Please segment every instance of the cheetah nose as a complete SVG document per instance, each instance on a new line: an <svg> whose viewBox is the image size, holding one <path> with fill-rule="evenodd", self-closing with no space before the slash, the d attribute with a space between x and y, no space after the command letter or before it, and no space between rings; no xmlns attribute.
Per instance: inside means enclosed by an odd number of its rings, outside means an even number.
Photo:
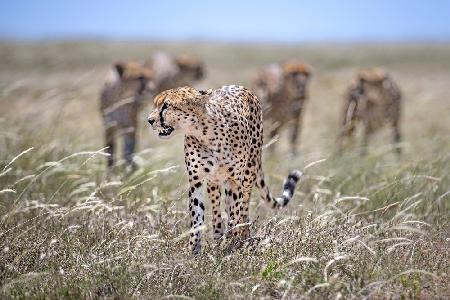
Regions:
<svg viewBox="0 0 450 300"><path fill-rule="evenodd" d="M155 120L149 117L148 119L148 123L152 126L154 124Z"/></svg>

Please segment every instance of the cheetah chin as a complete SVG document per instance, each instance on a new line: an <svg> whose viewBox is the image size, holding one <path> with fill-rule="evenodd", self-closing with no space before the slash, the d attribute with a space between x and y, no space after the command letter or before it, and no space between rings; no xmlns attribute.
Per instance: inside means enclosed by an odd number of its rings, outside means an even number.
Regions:
<svg viewBox="0 0 450 300"><path fill-rule="evenodd" d="M169 126L164 128L160 131L159 130L158 136L161 138L165 139L169 137L171 135L174 130L174 128Z"/></svg>

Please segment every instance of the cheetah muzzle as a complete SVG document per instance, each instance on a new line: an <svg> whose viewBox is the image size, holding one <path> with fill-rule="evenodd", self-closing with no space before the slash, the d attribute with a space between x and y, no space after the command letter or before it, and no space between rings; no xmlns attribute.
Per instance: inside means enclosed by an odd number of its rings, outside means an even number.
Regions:
<svg viewBox="0 0 450 300"><path fill-rule="evenodd" d="M164 126L163 124L163 129L158 132L158 135L159 137L164 139L169 137L172 133L174 130L174 128L170 126Z"/></svg>

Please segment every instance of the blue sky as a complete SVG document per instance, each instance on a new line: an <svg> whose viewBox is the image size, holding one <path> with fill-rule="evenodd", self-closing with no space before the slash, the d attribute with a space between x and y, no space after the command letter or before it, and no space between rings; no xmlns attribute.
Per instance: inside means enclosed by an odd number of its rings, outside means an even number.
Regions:
<svg viewBox="0 0 450 300"><path fill-rule="evenodd" d="M427 40L450 41L450 0L334 0L319 0L301 1L279 0L275 1L237 0L217 1L195 0L137 1L93 0L53 0L28 1L22 0L0 0L0 38L26 39L75 38L153 39L162 40L201 40L283 42L324 41L416 41Z"/></svg>

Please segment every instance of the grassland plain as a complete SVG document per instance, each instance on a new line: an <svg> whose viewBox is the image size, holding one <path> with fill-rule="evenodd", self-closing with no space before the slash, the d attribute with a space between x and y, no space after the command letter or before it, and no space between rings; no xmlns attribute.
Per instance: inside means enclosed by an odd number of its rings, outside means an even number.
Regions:
<svg viewBox="0 0 450 300"><path fill-rule="evenodd" d="M76 42L0 42L0 298L73 298L136 298L217 299L280 298L286 299L361 298L449 298L450 240L450 45L441 44L363 45L295 45L113 42L80 41ZM280 136L276 154L264 153L265 170L273 192L279 193L283 176L293 167L304 169L305 175L293 200L286 209L275 212L261 204L255 191L251 202L252 237L245 246L235 249L225 241L217 246L213 241L210 227L205 228L205 245L202 256L192 257L187 250L188 217L187 212L187 179L184 168L181 136L169 141L160 140L146 126L145 115L151 108L150 101L142 113L138 155L139 171L127 177L118 169L114 178L106 178L101 125L98 109L98 96L106 69L114 61L120 59L142 60L154 50L194 53L205 60L208 70L207 78L199 86L211 89L230 82L249 86L256 71L265 64L291 58L303 60L314 67L310 100L307 104L299 157L289 157L286 136ZM367 157L359 158L358 144L341 154L334 154L344 87L359 67L380 66L390 70L405 94L402 121L404 156L399 160L392 154L389 131L381 132L373 141ZM207 202L207 225L210 215Z"/></svg>

